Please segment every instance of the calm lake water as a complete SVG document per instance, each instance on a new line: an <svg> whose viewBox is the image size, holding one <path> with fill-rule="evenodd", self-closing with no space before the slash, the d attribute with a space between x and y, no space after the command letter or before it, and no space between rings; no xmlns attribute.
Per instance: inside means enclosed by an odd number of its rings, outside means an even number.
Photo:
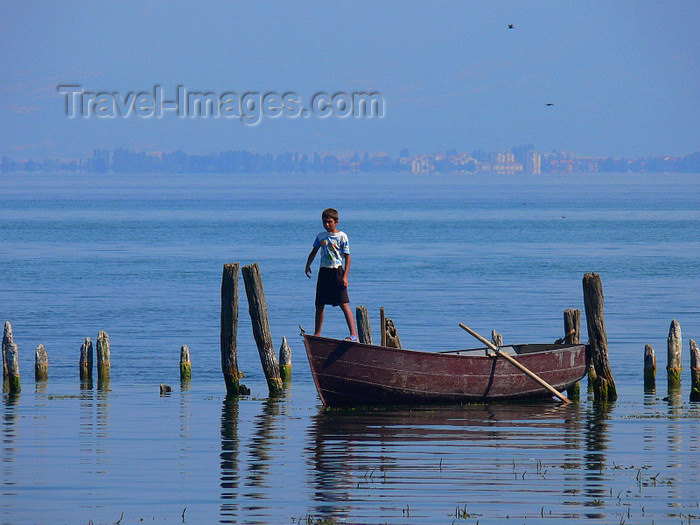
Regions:
<svg viewBox="0 0 700 525"><path fill-rule="evenodd" d="M15 174L0 177L0 321L11 320L20 355L23 390L18 398L3 394L0 410L0 523L213 523L519 523L569 520L605 523L686 523L700 516L700 407L688 401L690 386L688 338L700 340L700 175L594 175L525 177L380 175L167 175L123 176ZM335 206L351 245L350 300L369 307L376 328L380 305L395 322L404 347L432 351L480 346L457 326L461 321L487 336L496 328L507 343L550 342L563 335L562 310L583 307L581 279L590 270L602 275L611 364L621 399L600 407L587 396L573 408L550 403L323 411L315 391L297 326L312 330L315 280L304 277L304 262L321 225L320 212ZM269 399L242 292L239 322L239 364L252 395L226 401L219 356L220 282L223 263L260 263L275 346L286 336L294 354L293 382L283 399ZM77 367L81 342L103 329L111 335L112 368L110 388L81 389ZM682 392L668 395L664 372L669 323L678 319L684 336ZM645 343L655 347L660 368L656 392L643 394L642 362ZM36 385L33 379L34 349L42 342L50 359L49 382ZM180 386L178 364L180 345L189 345L193 363L192 383ZM347 332L339 309L329 309L323 334L343 338ZM172 395L159 396L158 383L173 385Z"/></svg>

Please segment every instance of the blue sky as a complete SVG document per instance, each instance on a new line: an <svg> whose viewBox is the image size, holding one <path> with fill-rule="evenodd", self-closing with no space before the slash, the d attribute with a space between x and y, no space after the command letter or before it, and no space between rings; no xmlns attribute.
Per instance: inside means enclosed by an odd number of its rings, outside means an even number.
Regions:
<svg viewBox="0 0 700 525"><path fill-rule="evenodd" d="M530 143L541 151L560 150L612 156L681 155L700 150L700 70L698 29L700 2L398 2L306 3L170 2L43 2L3 1L0 10L0 154L16 158L75 157L97 148L123 147L146 152L183 150L192 153L245 149L260 152L313 152L384 151L395 157L404 146L412 152L497 150ZM69 83L94 92L151 92L156 84L172 95L180 84L192 92L296 92L303 100L320 91L335 92L374 91L385 97L385 115L382 119L300 118L263 119L254 127L229 119L135 118L66 118L64 99L56 88Z"/></svg>

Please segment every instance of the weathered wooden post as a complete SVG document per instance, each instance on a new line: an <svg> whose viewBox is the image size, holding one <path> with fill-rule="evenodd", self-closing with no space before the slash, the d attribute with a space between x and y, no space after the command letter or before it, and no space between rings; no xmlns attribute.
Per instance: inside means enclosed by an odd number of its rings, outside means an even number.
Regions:
<svg viewBox="0 0 700 525"><path fill-rule="evenodd" d="M593 385L594 399L604 401L615 401L617 397L616 387L609 362L603 305L604 299L601 279L597 273L585 273L583 280L583 291L589 341L593 364L595 369L596 377Z"/></svg>
<svg viewBox="0 0 700 525"><path fill-rule="evenodd" d="M190 353L189 349L187 345L182 345L180 349L180 378L181 382L191 380L191 362Z"/></svg>
<svg viewBox="0 0 700 525"><path fill-rule="evenodd" d="M491 337L491 342L496 346L500 348L503 344L503 340L502 335L497 332L496 330L492 330Z"/></svg>
<svg viewBox="0 0 700 525"><path fill-rule="evenodd" d="M648 344L645 345L644 360L644 390L647 392L655 392L657 366L655 352L652 346Z"/></svg>
<svg viewBox="0 0 700 525"><path fill-rule="evenodd" d="M694 340L690 338L689 342L691 359L691 378L692 382L690 400L694 402L700 401L700 350Z"/></svg>
<svg viewBox="0 0 700 525"><path fill-rule="evenodd" d="M399 336L396 328L392 320L388 318L385 318L385 338L386 342L385 346L395 348L402 349L401 344Z"/></svg>
<svg viewBox="0 0 700 525"><path fill-rule="evenodd" d="M46 381L48 378L48 370L49 364L48 357L47 353L43 344L39 344L35 351L35 381L39 382L42 381Z"/></svg>
<svg viewBox="0 0 700 525"><path fill-rule="evenodd" d="M257 263L242 267L242 273L244 281L253 331L263 370L267 380L269 390L271 395L279 395L283 393L282 381L280 375L279 366L272 342L272 338L269 326L268 314L262 281L259 267Z"/></svg>
<svg viewBox="0 0 700 525"><path fill-rule="evenodd" d="M92 381L93 359L93 346L90 337L86 337L80 348L80 359L79 363L80 373L80 381Z"/></svg>
<svg viewBox="0 0 700 525"><path fill-rule="evenodd" d="M291 381L292 375L292 354L291 349L288 344L286 337L283 337L279 352L279 359L280 375L283 382Z"/></svg>
<svg viewBox="0 0 700 525"><path fill-rule="evenodd" d="M109 337L106 331L99 331L96 344L97 368L98 382L98 386L101 382L104 386L108 384L110 379L111 357L111 350Z"/></svg>
<svg viewBox="0 0 700 525"><path fill-rule="evenodd" d="M373 344L372 340L370 319L367 307L363 305L356 307L356 314L359 342L367 344Z"/></svg>
<svg viewBox="0 0 700 525"><path fill-rule="evenodd" d="M667 372L668 386L669 390L673 390L680 389L681 385L681 380L682 362L681 358L682 352L682 342L681 329L677 320L673 319L670 326L667 342Z"/></svg>
<svg viewBox="0 0 700 525"><path fill-rule="evenodd" d="M10 321L5 321L2 345L2 349L7 369L6 379L6 383L7 391L11 394L19 393L21 390L21 384L19 368L18 352L18 348L13 339L12 327Z"/></svg>
<svg viewBox="0 0 700 525"><path fill-rule="evenodd" d="M221 322L220 337L221 365L228 396L238 396L240 392L239 375L237 360L238 301L238 281L239 263L232 263L223 265L223 270L221 290Z"/></svg>
<svg viewBox="0 0 700 525"><path fill-rule="evenodd" d="M385 314L384 307L380 307L380 326L381 342L381 346L387 346L386 339L386 319Z"/></svg>
<svg viewBox="0 0 700 525"><path fill-rule="evenodd" d="M3 387L8 375L7 359L6 354L6 343L5 343L9 331L9 337L12 341L12 328L10 322L6 321L4 325L3 337L1 349L2 351L2 379Z"/></svg>
<svg viewBox="0 0 700 525"><path fill-rule="evenodd" d="M564 321L564 344L580 344L580 321L581 313L579 309L570 308L565 310L563 315ZM580 382L577 382L567 389L567 397L573 401L580 401Z"/></svg>

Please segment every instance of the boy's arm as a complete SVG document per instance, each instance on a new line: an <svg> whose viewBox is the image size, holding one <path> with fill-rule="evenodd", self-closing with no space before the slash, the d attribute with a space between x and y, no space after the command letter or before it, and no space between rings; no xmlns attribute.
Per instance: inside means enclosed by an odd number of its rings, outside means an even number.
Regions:
<svg viewBox="0 0 700 525"><path fill-rule="evenodd" d="M347 288L349 283L348 280L348 276L350 267L351 259L350 254L346 253L347 254L343 254L345 259L344 269L343 280L343 285Z"/></svg>
<svg viewBox="0 0 700 525"><path fill-rule="evenodd" d="M313 247L307 259L305 270L305 275L306 273L307 277L311 278L311 274L312 272L311 268L311 264L315 257L319 249L319 247Z"/></svg>

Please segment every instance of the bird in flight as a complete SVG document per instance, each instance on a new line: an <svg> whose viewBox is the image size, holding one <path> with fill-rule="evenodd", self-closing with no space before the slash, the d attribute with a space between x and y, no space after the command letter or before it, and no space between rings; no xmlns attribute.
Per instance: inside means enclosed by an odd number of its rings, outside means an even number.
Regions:
<svg viewBox="0 0 700 525"><path fill-rule="evenodd" d="M552 106L555 104L551 103L546 103L546 106Z"/></svg>
<svg viewBox="0 0 700 525"><path fill-rule="evenodd" d="M508 24L508 29L514 29L514 24Z"/></svg>

